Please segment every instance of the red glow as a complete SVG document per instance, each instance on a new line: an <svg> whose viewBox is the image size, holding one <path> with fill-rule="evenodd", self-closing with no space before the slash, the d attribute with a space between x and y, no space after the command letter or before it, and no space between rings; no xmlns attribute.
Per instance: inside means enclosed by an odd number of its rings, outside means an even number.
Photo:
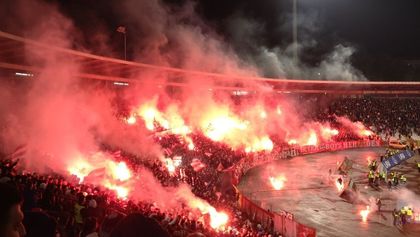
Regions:
<svg viewBox="0 0 420 237"><path fill-rule="evenodd" d="M70 174L74 175L79 179L79 183L81 183L83 182L85 177L93 170L93 166L86 161L81 159L81 160L74 161L76 162L67 168L69 169L67 169Z"/></svg>
<svg viewBox="0 0 420 237"><path fill-rule="evenodd" d="M363 222L366 222L369 214L370 212L370 207L368 206L367 205L365 210L361 210L359 213L362 217Z"/></svg>
<svg viewBox="0 0 420 237"><path fill-rule="evenodd" d="M227 214L223 212L217 212L216 209L210 207L209 212L211 218L210 222L210 226L214 229L219 229L225 226L228 222L229 218Z"/></svg>
<svg viewBox="0 0 420 237"><path fill-rule="evenodd" d="M277 106L276 111L276 112L278 115L282 115L282 110L280 106Z"/></svg>
<svg viewBox="0 0 420 237"><path fill-rule="evenodd" d="M229 219L229 217L226 213L222 211L218 212L215 208L206 202L200 199L194 198L196 199L189 199L188 201L190 206L194 208L197 208L203 214L207 214L207 212L210 216L210 224L209 222L210 227L216 230L222 229L226 227L228 223Z"/></svg>
<svg viewBox="0 0 420 237"><path fill-rule="evenodd" d="M224 139L228 134L233 132L238 129L241 130L245 130L247 126L245 123L240 121L236 118L228 116L220 115L221 116L217 115L213 118L209 118L211 119L206 123L205 128L206 126L205 134L211 139L215 141L220 141Z"/></svg>
<svg viewBox="0 0 420 237"><path fill-rule="evenodd" d="M175 162L170 158L166 158L164 162L167 169L170 175L174 175L177 167L179 166L179 163Z"/></svg>
<svg viewBox="0 0 420 237"><path fill-rule="evenodd" d="M287 180L285 176L283 175L279 175L281 176L273 177L269 177L269 180L273 189L278 190L282 190L284 186L285 181Z"/></svg>
<svg viewBox="0 0 420 237"><path fill-rule="evenodd" d="M126 187L113 184L107 181L105 181L104 184L105 187L116 192L117 197L121 199L127 199L129 192L128 188Z"/></svg>
<svg viewBox="0 0 420 237"><path fill-rule="evenodd" d="M361 137L367 137L373 135L374 133L363 125L361 122L353 122L348 119L349 118L342 117L337 117L337 120L344 126L350 129L356 134Z"/></svg>
<svg viewBox="0 0 420 237"><path fill-rule="evenodd" d="M328 137L328 138L332 136L335 136L339 134L339 131L336 129L332 129L328 127L323 127L321 133L322 131L322 136L324 137Z"/></svg>
<svg viewBox="0 0 420 237"><path fill-rule="evenodd" d="M85 181L92 184L103 186L111 190L114 190L119 198L125 199L128 197L130 189L128 181L132 176L132 172L127 166L125 162L121 162L117 163L110 159L106 154L98 152L93 155L89 158L89 162L85 159L81 159L77 160L72 164L67 169L70 174L75 175L80 179L79 184Z"/></svg>
<svg viewBox="0 0 420 237"><path fill-rule="evenodd" d="M341 184L337 178L335 181L335 183L336 187L339 192L343 191L344 187L344 183L342 179Z"/></svg>
<svg viewBox="0 0 420 237"><path fill-rule="evenodd" d="M360 131L360 134L363 136L369 136L373 135L373 132L369 130L364 129Z"/></svg>
<svg viewBox="0 0 420 237"><path fill-rule="evenodd" d="M128 168L125 162L120 162L117 164L111 161L109 166L112 173L113 178L120 181L125 181L132 177L131 172Z"/></svg>
<svg viewBox="0 0 420 237"><path fill-rule="evenodd" d="M136 121L137 121L135 116L132 115L130 116L126 119L127 124L132 125L136 123Z"/></svg>
<svg viewBox="0 0 420 237"><path fill-rule="evenodd" d="M316 133L312 130L310 133L309 137L306 143L305 144L305 145L309 145L316 146L318 142L318 139Z"/></svg>
<svg viewBox="0 0 420 237"><path fill-rule="evenodd" d="M243 149L247 152L271 151L275 146L271 139L271 135L277 135L276 131L283 133L284 141L291 145L301 145L316 146L324 142L330 142L341 132L337 129L333 128L327 123L321 123L315 122L303 123L299 121L298 116L295 111L286 104L271 106L262 102L249 104L245 110L237 111L236 107L232 107L228 104L221 103L211 100L197 106L197 101L201 100L198 98L183 105L174 102L170 102L157 96L154 99L140 103L131 113L137 114L144 122L146 128L153 131L158 127L165 129L169 133L179 135L183 138L187 145L189 150L195 150L195 146L189 137L192 132L199 132L214 141L226 144L233 149ZM362 124L358 122L354 123L343 117L337 117L338 122L352 131L362 136L372 135L373 133ZM134 119L129 118L127 122L132 123ZM186 109L181 106L192 106ZM280 116L272 116L276 114Z"/></svg>

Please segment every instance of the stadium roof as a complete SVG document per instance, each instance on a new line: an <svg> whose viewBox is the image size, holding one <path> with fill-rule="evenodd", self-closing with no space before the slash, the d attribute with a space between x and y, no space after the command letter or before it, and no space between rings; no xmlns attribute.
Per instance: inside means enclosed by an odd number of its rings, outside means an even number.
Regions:
<svg viewBox="0 0 420 237"><path fill-rule="evenodd" d="M155 73L155 75L168 75L169 80L165 82L166 85L181 86L189 86L182 81L183 76L195 77L199 80L211 81L214 88L233 90L257 90L252 82L259 82L278 92L319 93L368 94L420 94L420 82L382 82L360 81L337 81L315 80L300 80L278 79L255 77L229 75L197 71L163 66L153 65L123 60L95 55L70 49L62 48L42 43L0 31L0 68L4 70L11 70L36 74L43 70L28 61L25 57L25 51L34 48L45 50L45 52L52 51L58 55L65 57L77 63L81 66L79 72L75 73L75 76L88 79L102 80L118 82L138 83L151 82L141 76L151 73Z"/></svg>

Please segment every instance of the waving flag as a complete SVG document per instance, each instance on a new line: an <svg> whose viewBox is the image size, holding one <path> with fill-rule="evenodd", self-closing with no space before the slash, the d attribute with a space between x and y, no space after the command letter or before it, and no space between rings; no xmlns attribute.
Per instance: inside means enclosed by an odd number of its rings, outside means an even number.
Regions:
<svg viewBox="0 0 420 237"><path fill-rule="evenodd" d="M202 163L199 159L195 158L194 158L191 163L191 165L194 170L195 171L197 172L201 170L206 167L206 165Z"/></svg>
<svg viewBox="0 0 420 237"><path fill-rule="evenodd" d="M10 157L10 159L16 159L21 157L25 155L27 151L27 145L25 144L23 144L19 146L9 155Z"/></svg>

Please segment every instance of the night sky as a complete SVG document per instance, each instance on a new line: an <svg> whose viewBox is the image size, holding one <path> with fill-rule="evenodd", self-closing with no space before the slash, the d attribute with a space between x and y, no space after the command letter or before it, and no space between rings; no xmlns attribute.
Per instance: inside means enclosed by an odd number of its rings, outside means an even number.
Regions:
<svg viewBox="0 0 420 237"><path fill-rule="evenodd" d="M306 48L300 56L301 60L310 65L315 65L337 44L349 45L357 49L351 59L352 65L361 71L370 80L420 80L420 1L416 0L298 0L299 18L305 20L299 25L298 38L316 40L316 45ZM265 26L258 37L264 44L270 47L284 47L292 42L290 17L292 8L292 0L196 0L195 10L198 15L207 26L222 36L225 41L234 45L231 32L227 22L235 15L257 22ZM62 13L71 19L85 37L84 46L95 51L94 42L90 41L88 36L101 29L114 43L111 47L119 47L121 38L114 30L120 25L125 25L129 31L132 23L119 8L120 0L99 1L95 0L50 0L46 2L57 4ZM185 4L185 0L164 0L168 7L174 9ZM132 32L128 41L130 50L137 39Z"/></svg>

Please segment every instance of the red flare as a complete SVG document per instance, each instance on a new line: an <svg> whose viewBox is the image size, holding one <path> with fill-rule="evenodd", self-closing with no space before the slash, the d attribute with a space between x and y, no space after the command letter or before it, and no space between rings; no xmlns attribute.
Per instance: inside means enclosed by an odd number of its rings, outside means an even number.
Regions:
<svg viewBox="0 0 420 237"><path fill-rule="evenodd" d="M360 214L362 217L363 222L366 222L369 214L370 212L370 207L368 206L367 205L365 210L361 210L360 213Z"/></svg>
<svg viewBox="0 0 420 237"><path fill-rule="evenodd" d="M283 175L281 175L277 177L269 177L269 180L273 188L273 189L278 190L279 190L283 189L285 181L287 180L285 176Z"/></svg>
<svg viewBox="0 0 420 237"><path fill-rule="evenodd" d="M137 120L135 116L133 115L132 115L127 118L126 119L127 124L132 125L134 125L135 124Z"/></svg>
<svg viewBox="0 0 420 237"><path fill-rule="evenodd" d="M335 186L336 184L337 189L339 192L343 191L344 187L344 183L342 179L341 178L341 183L338 178L337 180L336 178L335 182Z"/></svg>

